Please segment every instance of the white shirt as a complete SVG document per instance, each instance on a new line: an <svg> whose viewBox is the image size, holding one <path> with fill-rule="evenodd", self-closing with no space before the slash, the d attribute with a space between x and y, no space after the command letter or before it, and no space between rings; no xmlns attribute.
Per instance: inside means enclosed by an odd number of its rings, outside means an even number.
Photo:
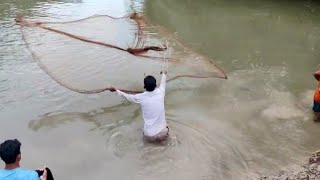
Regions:
<svg viewBox="0 0 320 180"><path fill-rule="evenodd" d="M142 110L144 122L144 134L148 136L153 136L161 132L167 125L165 117L164 101L165 93L166 80L166 76L163 72L162 76L160 86L153 91L151 92L146 91L142 93L134 95L128 94L123 92L119 90L116 90L119 96L124 96L128 101L140 104Z"/></svg>

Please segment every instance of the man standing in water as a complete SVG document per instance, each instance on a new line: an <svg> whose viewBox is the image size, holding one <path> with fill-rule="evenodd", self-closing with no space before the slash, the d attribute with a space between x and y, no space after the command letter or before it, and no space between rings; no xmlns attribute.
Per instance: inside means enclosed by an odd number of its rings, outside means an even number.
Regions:
<svg viewBox="0 0 320 180"><path fill-rule="evenodd" d="M314 76L318 82L318 85L316 90L315 91L314 96L314 100L313 109L315 116L314 121L319 122L320 122L320 70L319 70L314 73Z"/></svg>
<svg viewBox="0 0 320 180"><path fill-rule="evenodd" d="M159 88L155 88L157 87L156 83L156 79L152 76L148 76L144 78L144 87L146 91L142 93L133 95L125 93L113 87L109 88L111 92L117 91L118 95L124 97L131 102L140 104L142 110L144 122L144 126L143 133L145 139L150 142L159 142L164 140L168 138L169 134L169 129L166 122L165 115L164 101L167 71L163 71L161 81Z"/></svg>
<svg viewBox="0 0 320 180"><path fill-rule="evenodd" d="M16 139L12 140L7 140L0 145L0 155L1 159L5 162L5 168L1 170L0 171L0 179L3 180L47 180L47 171L45 167L43 170L38 170L39 172L43 172L43 174L39 177L37 171L31 170L28 170L20 168L21 153L20 149L21 145L21 143Z"/></svg>

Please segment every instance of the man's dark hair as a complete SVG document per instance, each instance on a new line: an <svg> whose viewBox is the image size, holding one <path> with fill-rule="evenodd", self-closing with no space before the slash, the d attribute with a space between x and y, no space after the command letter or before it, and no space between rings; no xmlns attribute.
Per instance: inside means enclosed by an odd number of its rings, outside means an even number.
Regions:
<svg viewBox="0 0 320 180"><path fill-rule="evenodd" d="M152 91L156 88L157 84L156 86L156 79L152 76L148 75L150 76L145 77L144 82L144 88L147 89L145 90L150 92Z"/></svg>
<svg viewBox="0 0 320 180"><path fill-rule="evenodd" d="M21 143L16 139L12 140L7 140L0 145L0 156L3 161L7 164L11 164L15 162L18 155L22 153L20 151Z"/></svg>

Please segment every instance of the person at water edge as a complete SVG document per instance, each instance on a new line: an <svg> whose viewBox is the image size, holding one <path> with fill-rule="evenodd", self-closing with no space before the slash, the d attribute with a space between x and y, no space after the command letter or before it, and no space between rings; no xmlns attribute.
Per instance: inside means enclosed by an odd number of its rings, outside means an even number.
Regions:
<svg viewBox="0 0 320 180"><path fill-rule="evenodd" d="M313 109L315 117L314 116L314 121L319 122L320 122L320 69L314 73L314 76L317 81L318 81L318 85L316 90L315 91L314 96L314 100Z"/></svg>
<svg viewBox="0 0 320 180"><path fill-rule="evenodd" d="M143 131L144 139L150 142L159 142L167 139L169 135L169 128L168 128L165 116L164 100L165 96L165 89L166 83L167 71L163 71L162 73L161 83L157 89L156 79L152 76L146 76L144 79L144 84L145 92L141 93L133 95L134 94L128 94L121 91L114 87L111 87L110 90L112 92L117 92L119 96L125 97L128 101L140 104L142 111L143 115L144 125Z"/></svg>
<svg viewBox="0 0 320 180"><path fill-rule="evenodd" d="M0 179L3 180L47 180L47 173L48 168L40 169L36 171L34 170L29 170L21 168L20 169L21 153L20 149L21 147L21 143L16 139L12 140L7 140L3 142L0 146L0 155L1 159L5 162L5 168L0 170Z"/></svg>

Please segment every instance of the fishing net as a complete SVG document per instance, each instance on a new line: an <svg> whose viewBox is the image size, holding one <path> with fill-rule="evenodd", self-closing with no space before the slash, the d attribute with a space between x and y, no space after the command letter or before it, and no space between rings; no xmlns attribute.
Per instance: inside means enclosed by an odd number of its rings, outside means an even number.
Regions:
<svg viewBox="0 0 320 180"><path fill-rule="evenodd" d="M145 76L150 74L154 75L158 74L163 68L164 64L170 68L169 81L184 77L193 78L207 78L211 77L226 78L225 73L206 57L193 52L184 47L177 39L160 35L157 28L147 23L141 14L134 13L128 16L117 18L106 15L96 15L83 19L66 22L44 22L27 20L22 16L16 17L16 22L21 28L23 38L34 59L43 70L53 79L63 86L76 92L90 94L102 92L114 86L128 93L135 93L142 92L142 81Z"/></svg>

